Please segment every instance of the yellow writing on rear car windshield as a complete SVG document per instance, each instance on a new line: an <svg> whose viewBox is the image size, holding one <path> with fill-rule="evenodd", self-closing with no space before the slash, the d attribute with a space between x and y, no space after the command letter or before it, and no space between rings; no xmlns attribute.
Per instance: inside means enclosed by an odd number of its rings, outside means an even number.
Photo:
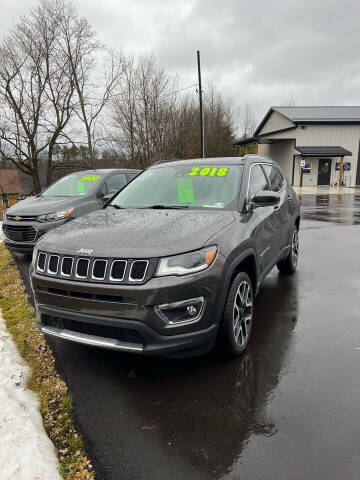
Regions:
<svg viewBox="0 0 360 480"><path fill-rule="evenodd" d="M96 181L101 177L99 176L84 176L79 180L82 181Z"/></svg>
<svg viewBox="0 0 360 480"><path fill-rule="evenodd" d="M217 167L204 167L202 168L198 167L194 167L188 175L191 176L199 176L222 177L226 176L228 172L228 168L224 167L221 168Z"/></svg>

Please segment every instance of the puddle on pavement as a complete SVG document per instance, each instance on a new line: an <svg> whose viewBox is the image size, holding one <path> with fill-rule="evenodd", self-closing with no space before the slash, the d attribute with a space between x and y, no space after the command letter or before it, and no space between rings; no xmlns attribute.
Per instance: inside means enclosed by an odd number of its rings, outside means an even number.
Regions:
<svg viewBox="0 0 360 480"><path fill-rule="evenodd" d="M300 201L301 209L301 215L304 220L310 220L320 222L327 222L345 225L360 225L360 195L341 194L337 195L331 194L333 195L299 195L298 197Z"/></svg>

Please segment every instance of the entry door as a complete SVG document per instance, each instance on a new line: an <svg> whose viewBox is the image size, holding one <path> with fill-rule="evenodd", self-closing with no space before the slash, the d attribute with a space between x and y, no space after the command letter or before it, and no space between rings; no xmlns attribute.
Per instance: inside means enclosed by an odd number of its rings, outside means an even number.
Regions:
<svg viewBox="0 0 360 480"><path fill-rule="evenodd" d="M332 163L332 159L319 159L318 170L318 185L330 185L331 169Z"/></svg>

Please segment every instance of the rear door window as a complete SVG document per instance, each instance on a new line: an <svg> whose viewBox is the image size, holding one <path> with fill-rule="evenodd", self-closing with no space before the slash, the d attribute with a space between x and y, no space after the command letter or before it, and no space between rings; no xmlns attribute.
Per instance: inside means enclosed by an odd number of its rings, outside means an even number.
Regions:
<svg viewBox="0 0 360 480"><path fill-rule="evenodd" d="M127 174L127 175L129 179L129 181L130 181L139 175L140 172L131 172Z"/></svg>
<svg viewBox="0 0 360 480"><path fill-rule="evenodd" d="M105 181L107 188L108 192L115 191L117 192L119 190L124 186L127 184L127 180L125 174L121 173L111 176L108 180L107 178L106 183Z"/></svg>

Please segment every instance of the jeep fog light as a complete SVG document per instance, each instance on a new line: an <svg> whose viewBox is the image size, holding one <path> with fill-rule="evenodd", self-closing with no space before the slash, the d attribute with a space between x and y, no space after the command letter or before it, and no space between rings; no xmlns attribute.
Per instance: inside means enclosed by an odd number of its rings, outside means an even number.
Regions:
<svg viewBox="0 0 360 480"><path fill-rule="evenodd" d="M153 307L155 312L162 320L168 324L175 325L179 325L187 323L192 323L197 321L200 319L204 306L205 301L204 297L199 297L191 299L182 301L174 302Z"/></svg>

